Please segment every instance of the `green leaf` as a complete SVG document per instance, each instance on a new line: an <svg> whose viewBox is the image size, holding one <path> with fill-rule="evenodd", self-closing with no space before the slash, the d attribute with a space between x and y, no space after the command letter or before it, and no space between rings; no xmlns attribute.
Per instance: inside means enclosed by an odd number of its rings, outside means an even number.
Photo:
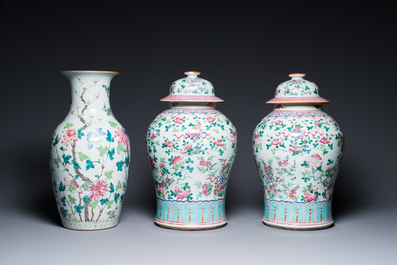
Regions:
<svg viewBox="0 0 397 265"><path fill-rule="evenodd" d="M63 185L62 181L61 181L59 186L59 190L60 192L65 191L66 187L66 186Z"/></svg>
<svg viewBox="0 0 397 265"><path fill-rule="evenodd" d="M75 205L74 208L75 208L77 213L81 213L83 208L85 207L81 205Z"/></svg>
<svg viewBox="0 0 397 265"><path fill-rule="evenodd" d="M113 183L110 183L109 189L110 188L109 192L112 193L114 192L114 187Z"/></svg>
<svg viewBox="0 0 397 265"><path fill-rule="evenodd" d="M118 143L117 148L117 154L121 153L120 152L120 151L123 152L124 151L124 147L123 146L121 143Z"/></svg>
<svg viewBox="0 0 397 265"><path fill-rule="evenodd" d="M110 209L114 201L113 200L109 200L107 203L107 208Z"/></svg>
<svg viewBox="0 0 397 265"><path fill-rule="evenodd" d="M80 138L85 135L80 128L79 130L78 128L78 139L82 139Z"/></svg>
<svg viewBox="0 0 397 265"><path fill-rule="evenodd" d="M112 177L113 171L114 170L109 170L111 171L106 171L104 174L109 181Z"/></svg>
<svg viewBox="0 0 397 265"><path fill-rule="evenodd" d="M81 169L81 168L77 162L76 163L75 159L72 159L73 167L75 169Z"/></svg>
<svg viewBox="0 0 397 265"><path fill-rule="evenodd" d="M89 203L88 206L92 208L96 208L99 201L100 200L96 200L94 201Z"/></svg>
<svg viewBox="0 0 397 265"><path fill-rule="evenodd" d="M107 130L107 134L106 141L110 142L114 142L114 138L112 138L112 135L109 130Z"/></svg>
<svg viewBox="0 0 397 265"><path fill-rule="evenodd" d="M113 147L113 149L108 151L108 153L110 160L113 160L114 158L115 150Z"/></svg>
<svg viewBox="0 0 397 265"><path fill-rule="evenodd" d="M83 198L83 202L85 203L89 202L90 199L86 194Z"/></svg>
<svg viewBox="0 0 397 265"><path fill-rule="evenodd" d="M74 126L73 125L72 123L67 123L63 128L64 129L66 129Z"/></svg>
<svg viewBox="0 0 397 265"><path fill-rule="evenodd" d="M78 155L81 162L82 160L82 162L88 159L90 159L90 157L85 154L81 152L78 152Z"/></svg>
<svg viewBox="0 0 397 265"><path fill-rule="evenodd" d="M71 204L75 204L76 200L76 198L75 198L70 195L68 195L69 201Z"/></svg>
<svg viewBox="0 0 397 265"><path fill-rule="evenodd" d="M119 180L116 186L116 191L122 188L121 181Z"/></svg>
<svg viewBox="0 0 397 265"><path fill-rule="evenodd" d="M63 154L62 157L64 161L65 164L69 164L70 162L69 161L72 157L73 156L67 155L65 157L65 154Z"/></svg>
<svg viewBox="0 0 397 265"><path fill-rule="evenodd" d="M114 196L115 203L117 203L120 196L120 194L119 193L115 193Z"/></svg>
<svg viewBox="0 0 397 265"><path fill-rule="evenodd" d="M90 168L94 168L94 165L92 161L91 160L87 160L86 163L86 170L89 170Z"/></svg>
<svg viewBox="0 0 397 265"><path fill-rule="evenodd" d="M86 182L82 185L80 186L86 191L88 189L89 183L90 182Z"/></svg>
<svg viewBox="0 0 397 265"><path fill-rule="evenodd" d="M101 157L105 155L106 152L107 154L108 148L109 147L104 147L100 146L96 148L100 151L100 155Z"/></svg>
<svg viewBox="0 0 397 265"><path fill-rule="evenodd" d="M59 168L59 164L61 160L59 156L58 157L54 159L54 163L56 164L57 168Z"/></svg>
<svg viewBox="0 0 397 265"><path fill-rule="evenodd" d="M64 207L65 205L66 207L66 198L64 195L61 199L61 201Z"/></svg>
<svg viewBox="0 0 397 265"><path fill-rule="evenodd" d="M54 140L53 146L56 146L59 142L59 138L57 134Z"/></svg>
<svg viewBox="0 0 397 265"><path fill-rule="evenodd" d="M116 128L117 126L117 124L111 121L108 121L108 123L109 123L111 127Z"/></svg>

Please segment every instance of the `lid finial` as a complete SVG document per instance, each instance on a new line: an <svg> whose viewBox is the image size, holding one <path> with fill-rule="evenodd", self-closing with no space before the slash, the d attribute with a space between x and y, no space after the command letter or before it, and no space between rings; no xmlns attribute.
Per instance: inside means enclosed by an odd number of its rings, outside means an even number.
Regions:
<svg viewBox="0 0 397 265"><path fill-rule="evenodd" d="M187 77L191 78L195 78L202 73L198 72L199 71L188 71L183 73L186 75L187 75Z"/></svg>
<svg viewBox="0 0 397 265"><path fill-rule="evenodd" d="M293 74L289 74L289 78L290 77L293 79L301 79L307 75L303 73L291 73Z"/></svg>

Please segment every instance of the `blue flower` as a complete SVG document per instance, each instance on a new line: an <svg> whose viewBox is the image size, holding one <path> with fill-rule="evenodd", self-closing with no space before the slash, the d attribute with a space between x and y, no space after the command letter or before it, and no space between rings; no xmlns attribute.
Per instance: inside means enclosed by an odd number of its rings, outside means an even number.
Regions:
<svg viewBox="0 0 397 265"><path fill-rule="evenodd" d="M266 179L270 182L274 182L274 178L273 173L269 173L266 175Z"/></svg>
<svg viewBox="0 0 397 265"><path fill-rule="evenodd" d="M67 213L67 209L66 211L63 207L60 207L60 212L63 217L66 217Z"/></svg>
<svg viewBox="0 0 397 265"><path fill-rule="evenodd" d="M91 149L93 147L95 139L96 139L97 135L95 133L91 132L89 132L86 137L87 137L87 145L88 149Z"/></svg>
<svg viewBox="0 0 397 265"><path fill-rule="evenodd" d="M307 151L309 154L311 150L309 147L311 147L307 144L303 144L302 146L301 144L302 150L303 151Z"/></svg>

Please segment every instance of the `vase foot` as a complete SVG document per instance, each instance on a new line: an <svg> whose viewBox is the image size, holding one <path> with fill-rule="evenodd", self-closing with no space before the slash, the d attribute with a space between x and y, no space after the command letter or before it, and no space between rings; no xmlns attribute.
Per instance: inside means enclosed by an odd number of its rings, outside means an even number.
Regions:
<svg viewBox="0 0 397 265"><path fill-rule="evenodd" d="M216 223L203 224L197 223L199 224L192 223L194 224L186 223L166 222L162 220L156 218L154 221L155 224L163 228L165 228L177 230L192 231L207 230L219 228L224 226L227 224L227 220L225 219L221 221Z"/></svg>
<svg viewBox="0 0 397 265"><path fill-rule="evenodd" d="M116 225L108 227L100 228L87 229L87 228L82 229L78 228L75 228L63 226L65 228L70 230L79 231L96 231L105 230L113 228L117 226L117 223Z"/></svg>
<svg viewBox="0 0 397 265"><path fill-rule="evenodd" d="M109 220L105 220L82 222L76 221L68 219L63 219L62 222L63 227L67 229L78 231L95 231L109 229L113 228L118 225L118 218L116 219Z"/></svg>
<svg viewBox="0 0 397 265"><path fill-rule="evenodd" d="M334 222L335 221L331 220L327 222L315 224L303 223L299 224L295 223L281 223L271 222L264 219L262 219L263 223L268 226L275 228L283 229L287 230L304 231L309 231L325 229L330 227L333 226Z"/></svg>

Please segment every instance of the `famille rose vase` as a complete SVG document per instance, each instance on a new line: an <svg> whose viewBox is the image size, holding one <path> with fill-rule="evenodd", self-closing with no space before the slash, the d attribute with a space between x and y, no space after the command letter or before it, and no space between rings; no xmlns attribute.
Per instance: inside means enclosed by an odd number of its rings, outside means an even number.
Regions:
<svg viewBox="0 0 397 265"><path fill-rule="evenodd" d="M213 85L208 81L198 77L200 73L192 71L184 73L188 76L174 82L170 88L170 95L162 99L161 101L170 103L170 108L158 115L148 128L146 143L148 156L154 178L157 201L157 211L155 219L155 223L163 227L184 230L197 230L210 229L224 226L227 222L225 211L225 198L227 185L237 149L237 136L236 129L228 118L215 108L215 103L224 101L215 96Z"/></svg>
<svg viewBox="0 0 397 265"><path fill-rule="evenodd" d="M335 120L322 110L322 104L330 102L320 97L318 88L315 84L304 79L305 74L290 74L292 79L280 84L276 90L275 97L266 103L275 105L274 110L263 119L257 126L253 134L253 152L264 190L264 201L265 205L263 221L266 225L281 228L296 230L312 230L330 227L333 223L331 208L334 184L341 164L343 148L343 133Z"/></svg>
<svg viewBox="0 0 397 265"><path fill-rule="evenodd" d="M63 74L70 80L72 91L72 99L70 111L62 123L57 126L52 138L50 161L50 167L55 198L62 221L64 227L76 230L97 230L110 228L117 225L125 194L130 162L130 156L129 139L125 130L113 115L109 105L110 81L118 72L102 71L64 71Z"/></svg>

